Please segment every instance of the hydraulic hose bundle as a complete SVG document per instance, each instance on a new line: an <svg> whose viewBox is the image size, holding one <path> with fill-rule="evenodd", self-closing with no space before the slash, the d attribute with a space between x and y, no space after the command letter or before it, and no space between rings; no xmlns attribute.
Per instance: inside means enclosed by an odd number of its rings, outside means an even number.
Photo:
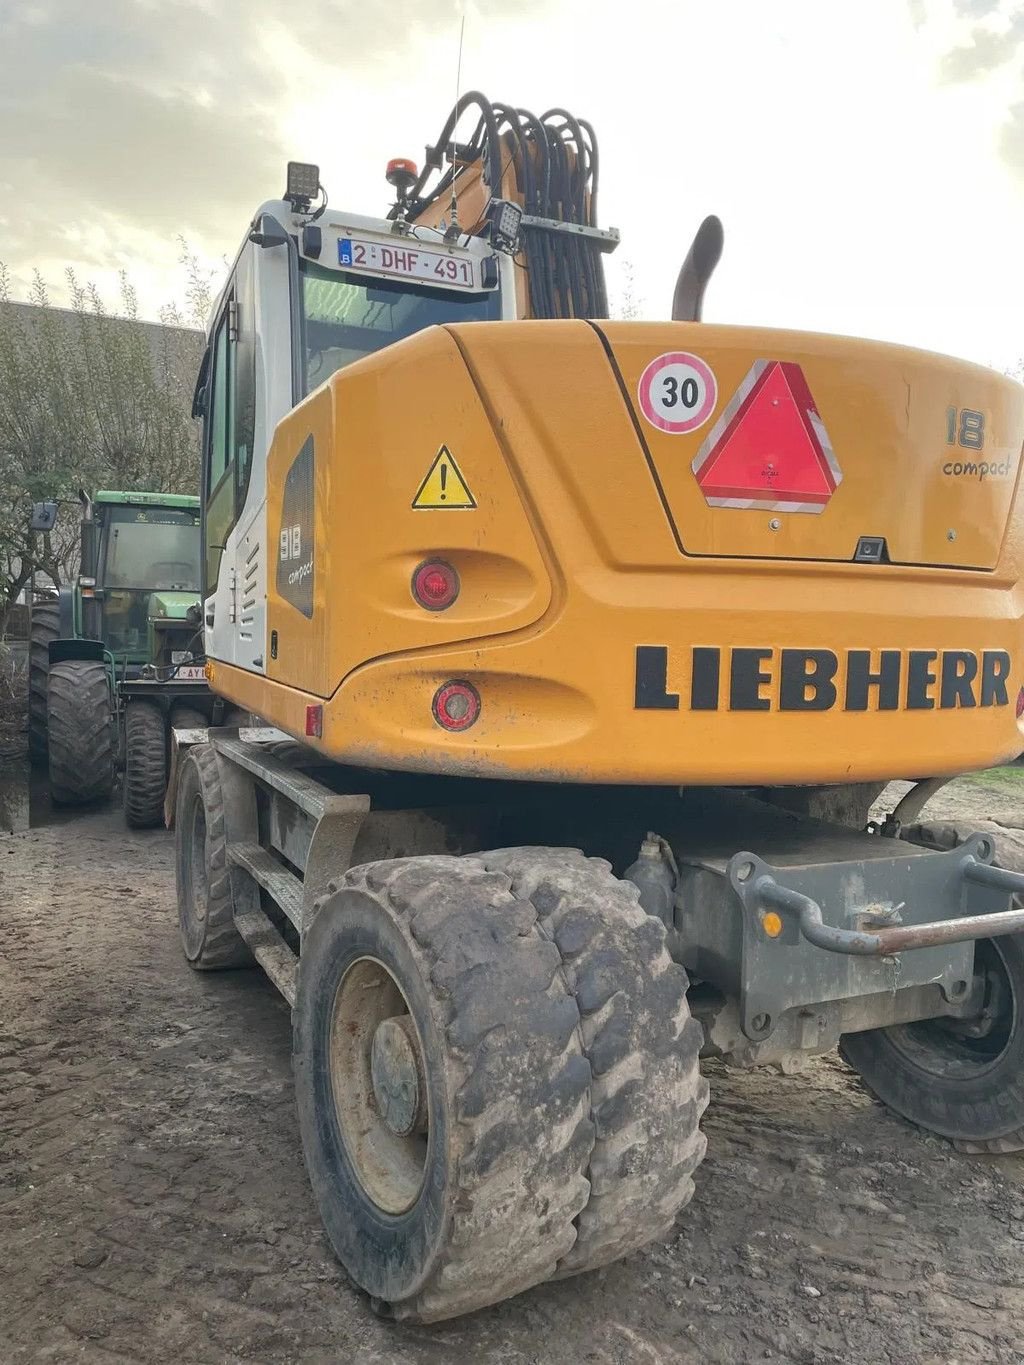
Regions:
<svg viewBox="0 0 1024 1365"><path fill-rule="evenodd" d="M516 197L524 204L521 253L526 264L531 315L539 318L608 317L608 308L600 241L595 238L530 221L538 219L595 229L599 162L596 136L591 125L562 109L551 109L538 118L528 110L491 102L478 92L467 92L456 103L436 144L427 148L425 165L410 193L407 212L414 221L434 206L459 197L460 181L478 172L493 198ZM469 109L478 110L477 124L467 142L456 141L456 129ZM463 228L471 234L481 229L483 219ZM505 191L509 169L514 171L513 191Z"/></svg>

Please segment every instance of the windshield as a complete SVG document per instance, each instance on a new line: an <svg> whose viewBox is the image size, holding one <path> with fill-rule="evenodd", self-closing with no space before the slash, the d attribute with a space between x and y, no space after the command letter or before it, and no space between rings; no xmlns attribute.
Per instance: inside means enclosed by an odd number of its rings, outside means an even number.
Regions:
<svg viewBox="0 0 1024 1365"><path fill-rule="evenodd" d="M154 507L126 507L109 509L102 586L109 589L176 590L199 591L199 514L190 510Z"/></svg>
<svg viewBox="0 0 1024 1365"><path fill-rule="evenodd" d="M389 280L325 269L302 261L302 289L306 354L307 394L320 385L337 370L396 341L436 324L497 319L500 315L498 290L476 293L416 286L405 280Z"/></svg>

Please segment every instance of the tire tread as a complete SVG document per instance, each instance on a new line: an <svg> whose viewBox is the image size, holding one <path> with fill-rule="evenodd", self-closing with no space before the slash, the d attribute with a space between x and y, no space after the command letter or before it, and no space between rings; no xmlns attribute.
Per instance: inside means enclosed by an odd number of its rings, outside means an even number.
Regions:
<svg viewBox="0 0 1024 1365"><path fill-rule="evenodd" d="M125 744L124 807L126 823L131 828L152 828L164 824L164 800L167 782L167 734L164 714L161 708L146 701L128 702L125 711Z"/></svg>
<svg viewBox="0 0 1024 1365"><path fill-rule="evenodd" d="M47 685L48 753L51 797L57 803L67 805L85 804L110 797L113 786L114 762L114 740L108 674L104 663L91 660L69 660L54 664L49 671Z"/></svg>
<svg viewBox="0 0 1024 1365"><path fill-rule="evenodd" d="M56 603L41 602L32 604L31 615L29 659L29 737L30 753L33 758L41 760L47 755L47 691L49 667L49 643L59 637L59 608Z"/></svg>

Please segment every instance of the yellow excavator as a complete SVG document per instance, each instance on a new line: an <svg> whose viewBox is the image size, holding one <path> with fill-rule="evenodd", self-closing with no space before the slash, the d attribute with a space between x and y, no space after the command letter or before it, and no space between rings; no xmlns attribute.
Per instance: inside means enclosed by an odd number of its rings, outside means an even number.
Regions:
<svg viewBox="0 0 1024 1365"><path fill-rule="evenodd" d="M678 279L671 321L610 322L602 266L618 235L597 226L598 150L592 127L559 108L538 115L470 93L460 99L421 169L400 158L387 166L394 203L381 219L329 205L316 166L290 163L286 194L256 211L213 313L194 406L204 429L203 518L206 675L215 694L254 717L249 727L175 731L167 816L174 825L184 955L200 971L259 962L293 1007L295 1082L305 1158L328 1238L378 1312L422 1322L463 1314L551 1278L591 1270L672 1233L704 1151L702 1055L789 1070L837 1046L875 1094L911 1121L981 1151L1024 1146L1023 875L1000 867L989 831L942 849L905 837L924 796L949 775L1011 759L1021 745L1024 387L980 367L910 349L848 338L704 323L701 300L723 243L717 219L703 223ZM867 825L869 803L893 777L918 783L883 825Z"/></svg>

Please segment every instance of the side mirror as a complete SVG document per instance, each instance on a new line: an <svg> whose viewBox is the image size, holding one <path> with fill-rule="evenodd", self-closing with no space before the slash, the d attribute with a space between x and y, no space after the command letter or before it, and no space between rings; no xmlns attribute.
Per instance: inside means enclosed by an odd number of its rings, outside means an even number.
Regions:
<svg viewBox="0 0 1024 1365"><path fill-rule="evenodd" d="M199 419L205 416L206 410L207 386L211 362L211 353L212 347L207 346L202 357L193 395L191 413L192 419Z"/></svg>
<svg viewBox="0 0 1024 1365"><path fill-rule="evenodd" d="M30 529L35 532L48 532L52 530L56 522L58 511L58 504L54 501L33 503L30 521Z"/></svg>
<svg viewBox="0 0 1024 1365"><path fill-rule="evenodd" d="M262 214L249 232L248 239L259 247L264 248L288 245L290 240L288 233L278 220L269 214Z"/></svg>

